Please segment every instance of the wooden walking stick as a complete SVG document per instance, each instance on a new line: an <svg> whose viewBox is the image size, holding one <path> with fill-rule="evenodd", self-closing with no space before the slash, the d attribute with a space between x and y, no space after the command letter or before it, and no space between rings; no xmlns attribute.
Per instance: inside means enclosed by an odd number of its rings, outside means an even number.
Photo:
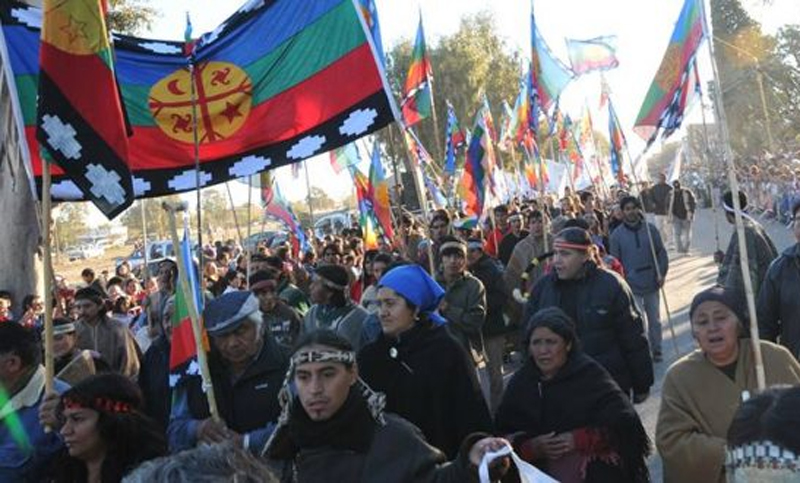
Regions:
<svg viewBox="0 0 800 483"><path fill-rule="evenodd" d="M186 265L181 241L177 231L176 220L177 213L182 213L185 229L187 224L186 213L189 207L186 202L175 203L163 202L162 207L167 211L170 231L177 258L179 281L179 288L182 292L188 309L195 341L197 358L201 373L203 390L206 396L211 417L216 421L221 421L219 413L208 363L200 317L194 294L188 280L187 271L194 268Z"/></svg>

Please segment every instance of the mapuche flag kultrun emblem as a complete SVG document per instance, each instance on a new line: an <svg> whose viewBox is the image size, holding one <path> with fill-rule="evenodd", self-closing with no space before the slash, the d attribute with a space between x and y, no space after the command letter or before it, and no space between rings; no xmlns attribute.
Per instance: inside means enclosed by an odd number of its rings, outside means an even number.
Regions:
<svg viewBox="0 0 800 483"><path fill-rule="evenodd" d="M120 94L115 80L113 55L104 18L104 10L98 0L45 0L41 43L36 138L47 153L84 194L109 218L113 218L133 202L134 196L131 174L127 164L128 154L128 132Z"/></svg>

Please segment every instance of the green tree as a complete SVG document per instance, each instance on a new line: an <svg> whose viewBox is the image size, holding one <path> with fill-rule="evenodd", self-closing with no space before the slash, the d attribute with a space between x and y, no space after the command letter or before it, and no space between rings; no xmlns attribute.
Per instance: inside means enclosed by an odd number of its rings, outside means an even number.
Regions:
<svg viewBox="0 0 800 483"><path fill-rule="evenodd" d="M62 251L76 244L78 238L86 233L87 229L87 223L88 211L86 203L77 203L68 202L58 204L54 210L53 215L55 230L56 244Z"/></svg>
<svg viewBox="0 0 800 483"><path fill-rule="evenodd" d="M158 13L156 9L149 5L150 0L110 0L109 5L108 18L109 26L112 31L130 35L139 34L151 28L153 20Z"/></svg>
<svg viewBox="0 0 800 483"><path fill-rule="evenodd" d="M438 163L442 163L441 156L444 149L444 131L446 127L446 99L452 103L462 128L468 130L472 128L475 115L481 105L483 93L488 97L497 129L498 130L503 99L512 102L517 94L521 60L500 37L494 17L489 11L463 17L458 31L452 35L441 38L438 44L434 45L427 39L428 54L431 61L434 74L433 92L440 132L435 132L433 119L426 119L413 126L421 141ZM396 98L402 99L402 87L408 71L413 46L410 40L404 40L393 47L387 57L387 68ZM378 134L382 142L389 145L388 155L400 163L406 159L406 149L402 139L394 129L393 144L388 129Z"/></svg>

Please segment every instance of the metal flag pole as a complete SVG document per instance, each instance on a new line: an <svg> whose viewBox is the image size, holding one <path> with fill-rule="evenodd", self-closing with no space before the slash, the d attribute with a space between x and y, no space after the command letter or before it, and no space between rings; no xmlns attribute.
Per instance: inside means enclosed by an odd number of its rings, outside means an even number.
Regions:
<svg viewBox="0 0 800 483"><path fill-rule="evenodd" d="M176 213L183 213L184 232L188 231L188 220L184 212L188 209L188 204L184 202L173 204L164 201L161 206L167 211L171 237L176 254L180 287L184 297L190 318L195 341L197 358L203 382L202 386L208 402L210 416L216 421L221 421L219 413L205 347L205 337L201 326L199 310L195 303L196 299L188 280L187 270L194 268L188 267L184 264L183 248L177 230Z"/></svg>
<svg viewBox="0 0 800 483"><path fill-rule="evenodd" d="M703 128L705 154L708 162L717 161L712 159L713 157L711 150L710 139L705 111L706 107L703 94L701 89L700 95L701 113ZM715 192L712 185L712 189L710 190L712 210L714 221L715 247L715 252L720 252L719 229L719 221L717 215L717 202ZM695 62L694 66L695 74L699 81L699 76L697 73L697 66Z"/></svg>
<svg viewBox="0 0 800 483"><path fill-rule="evenodd" d="M707 40L711 62L715 92L714 100L718 119L718 127L724 156L728 169L728 174L732 199L739 250L740 262L750 322L750 334L755 362L755 367L758 390L762 391L766 389L765 369L761 352L757 315L749 264L742 209L739 197L740 191L736 173L724 105L721 98L721 85L712 40ZM704 2L699 2L705 33L708 38L708 30Z"/></svg>
<svg viewBox="0 0 800 483"><path fill-rule="evenodd" d="M253 241L251 237L252 235L252 199L253 179L253 175L248 176L248 201L247 205L248 209L247 216L247 236L246 241L249 242ZM246 254L246 275L247 285L249 288L249 283L251 272L251 256L252 252L255 248L256 243L253 243L253 249L248 249L243 243L243 248Z"/></svg>
<svg viewBox="0 0 800 483"><path fill-rule="evenodd" d="M406 147L407 161L411 169L419 203L426 224L430 224L430 219L429 210L427 204L427 199L422 178L421 166L414 162L411 152L411 147L408 141L408 136L404 134L403 137ZM436 272L432 246L434 241L432 239L427 243L427 247L429 262L429 266L431 277L436 277ZM396 123L401 130L401 133L405 129L401 121L397 119Z"/></svg>

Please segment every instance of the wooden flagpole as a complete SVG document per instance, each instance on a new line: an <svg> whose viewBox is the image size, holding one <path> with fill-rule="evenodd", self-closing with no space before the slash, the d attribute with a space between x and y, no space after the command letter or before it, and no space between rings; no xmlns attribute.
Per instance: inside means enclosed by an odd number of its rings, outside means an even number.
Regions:
<svg viewBox="0 0 800 483"><path fill-rule="evenodd" d="M52 202L51 197L51 176L50 163L46 156L42 156L42 165L43 169L42 180L42 218L44 278L44 327L45 359L45 394L54 393L54 344L53 321L53 273L50 241L51 233Z"/></svg>
<svg viewBox="0 0 800 483"><path fill-rule="evenodd" d="M203 382L203 391L206 396L211 417L216 421L221 421L216 400L205 348L203 331L201 325L199 310L195 302L195 296L189 284L187 271L194 267L187 267L184 262L183 248L177 230L176 213L185 212L189 205L185 202L174 204L163 202L162 207L167 211L170 231L177 259L180 288L183 294L189 313L196 346L196 352ZM184 214L183 218L184 230L188 231L188 219Z"/></svg>
<svg viewBox="0 0 800 483"><path fill-rule="evenodd" d="M413 156L411 153L411 147L408 142L408 138L404 132L403 138L406 148L407 162L408 162L412 172L418 199L426 224L430 224L430 217L424 185L422 178L422 167L413 161ZM429 261L429 266L431 277L436 277L436 271L433 250L433 240L430 238L427 244L427 249ZM405 128L400 120L396 120L397 124L402 133Z"/></svg>
<svg viewBox="0 0 800 483"><path fill-rule="evenodd" d="M728 170L728 175L732 197L741 268L750 322L750 334L755 362L755 367L758 390L763 392L766 388L765 368L761 351L756 308L750 271L746 240L743 221L742 208L739 198L740 189L735 171L735 167L724 105L721 98L721 84L712 41L709 39L704 2L700 2L703 25L706 35L710 56L716 95L714 97L721 143Z"/></svg>

